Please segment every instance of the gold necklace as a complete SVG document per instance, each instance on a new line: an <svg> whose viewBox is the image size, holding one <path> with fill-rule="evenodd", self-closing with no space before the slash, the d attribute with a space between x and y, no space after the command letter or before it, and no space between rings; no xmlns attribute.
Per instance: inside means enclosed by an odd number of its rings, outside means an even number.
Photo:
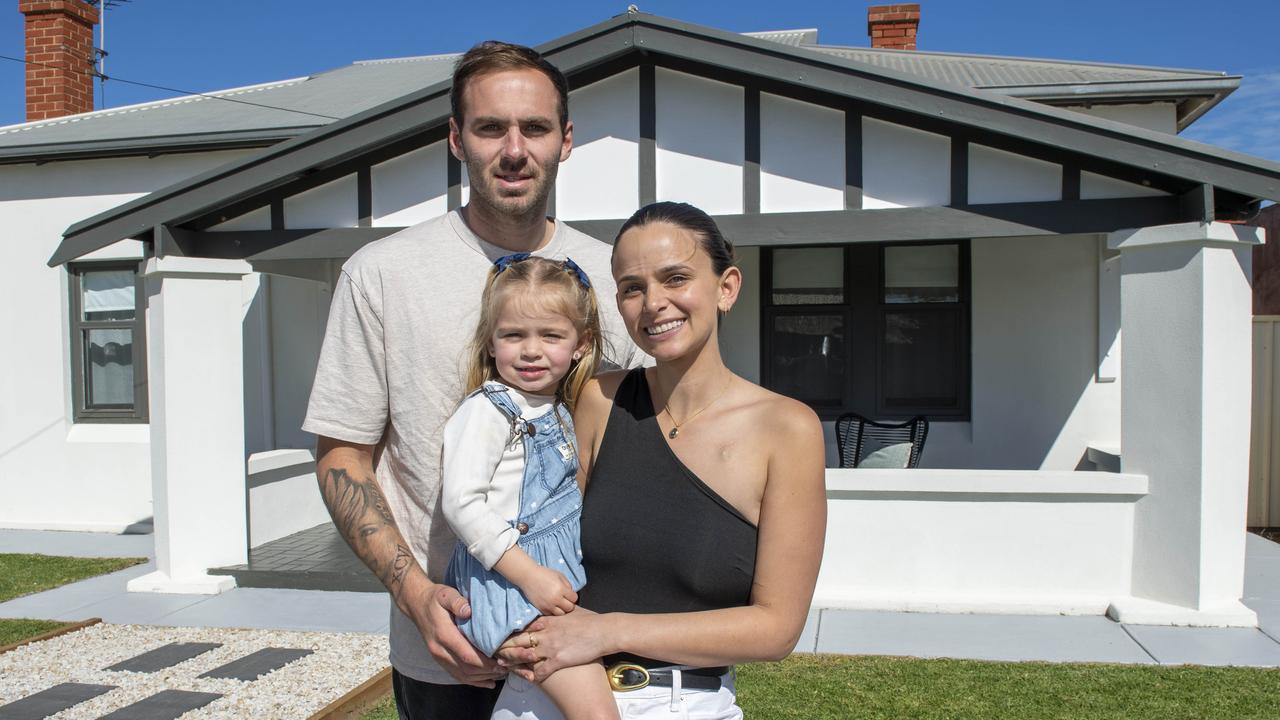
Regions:
<svg viewBox="0 0 1280 720"><path fill-rule="evenodd" d="M731 376L729 381L716 397L692 414L688 416L681 422L677 422L669 409L669 398L667 404L664 404L663 411L667 414L673 425L672 429L668 433L668 439L678 439L680 426L687 424L720 399L727 391L732 382Z"/></svg>

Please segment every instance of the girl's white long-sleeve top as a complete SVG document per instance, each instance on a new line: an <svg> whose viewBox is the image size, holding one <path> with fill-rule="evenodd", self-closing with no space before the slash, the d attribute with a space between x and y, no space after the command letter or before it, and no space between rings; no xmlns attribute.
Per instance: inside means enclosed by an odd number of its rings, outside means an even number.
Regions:
<svg viewBox="0 0 1280 720"><path fill-rule="evenodd" d="M525 464L522 436L512 437L511 424L501 410L481 393L466 399L446 422L443 437L442 510L454 533L476 559L489 569L516 543L520 533L511 524L517 519ZM526 420L531 420L553 410L554 396L530 395L508 386L509 394Z"/></svg>

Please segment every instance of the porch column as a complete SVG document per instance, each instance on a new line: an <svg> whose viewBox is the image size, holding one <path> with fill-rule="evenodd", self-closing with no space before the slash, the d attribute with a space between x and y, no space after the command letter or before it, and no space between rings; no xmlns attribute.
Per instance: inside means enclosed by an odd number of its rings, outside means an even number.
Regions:
<svg viewBox="0 0 1280 720"><path fill-rule="evenodd" d="M149 370L151 465L157 571L130 581L129 591L214 594L235 587L231 576L209 576L207 568L247 562L247 551L243 385L241 280L252 268L245 261L170 256L149 259L145 268Z"/></svg>
<svg viewBox="0 0 1280 720"><path fill-rule="evenodd" d="M1111 233L1107 245L1121 252L1121 470L1149 477L1149 494L1135 506L1131 597L1117 599L1107 613L1120 622L1163 625L1257 626L1256 614L1242 604L1251 407L1251 246L1261 242L1259 230L1220 223L1184 223Z"/></svg>

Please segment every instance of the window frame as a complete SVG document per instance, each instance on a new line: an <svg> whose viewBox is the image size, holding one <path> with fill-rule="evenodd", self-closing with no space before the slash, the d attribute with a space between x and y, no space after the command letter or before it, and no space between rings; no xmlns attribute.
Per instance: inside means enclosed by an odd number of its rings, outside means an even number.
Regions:
<svg viewBox="0 0 1280 720"><path fill-rule="evenodd" d="M145 326L145 298L140 260L74 262L67 265L69 300L69 329L73 423L149 423L149 404ZM96 329L127 329L132 331L132 353L134 388L133 408L87 408L87 380L85 357L86 348L85 337L86 331ZM128 269L134 272L135 306L133 320L85 320L83 316L82 275L87 272L116 270Z"/></svg>
<svg viewBox="0 0 1280 720"><path fill-rule="evenodd" d="M830 244L826 243L768 246L761 247L760 348L761 383L766 387L773 389L772 335L775 318L781 315L826 315L844 313L846 318L844 395L839 409L826 405L811 406L822 420L833 420L848 411L888 420L924 415L931 420L968 422L971 418L972 352L972 320L970 243L968 239L934 241ZM957 406L919 406L888 408L885 403L882 369L886 352L884 340L887 314L901 312L957 315L960 345L955 369L959 380ZM885 303L885 250L892 246L957 245L959 249L959 298L957 302L937 303ZM778 249L793 249L842 247L844 268L844 302L837 304L774 305L773 252ZM867 377L875 378L871 384L857 380Z"/></svg>

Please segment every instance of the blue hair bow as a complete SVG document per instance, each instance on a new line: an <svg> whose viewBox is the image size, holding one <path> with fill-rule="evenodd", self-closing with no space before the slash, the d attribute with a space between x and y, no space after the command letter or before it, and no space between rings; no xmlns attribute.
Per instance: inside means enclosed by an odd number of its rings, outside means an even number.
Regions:
<svg viewBox="0 0 1280 720"><path fill-rule="evenodd" d="M532 254L525 252L521 252L500 257L493 262L499 274L514 264L529 258Z"/></svg>
<svg viewBox="0 0 1280 720"><path fill-rule="evenodd" d="M589 279L585 272L570 258L565 258L563 265L566 270L573 272L582 286L587 289L591 289L591 284Z"/></svg>
<svg viewBox="0 0 1280 720"><path fill-rule="evenodd" d="M521 252L500 257L494 261L496 272L500 274L514 264L530 258L532 253ZM583 287L588 289L592 287L589 279L585 272L572 259L566 258L561 264L566 271L572 272Z"/></svg>

